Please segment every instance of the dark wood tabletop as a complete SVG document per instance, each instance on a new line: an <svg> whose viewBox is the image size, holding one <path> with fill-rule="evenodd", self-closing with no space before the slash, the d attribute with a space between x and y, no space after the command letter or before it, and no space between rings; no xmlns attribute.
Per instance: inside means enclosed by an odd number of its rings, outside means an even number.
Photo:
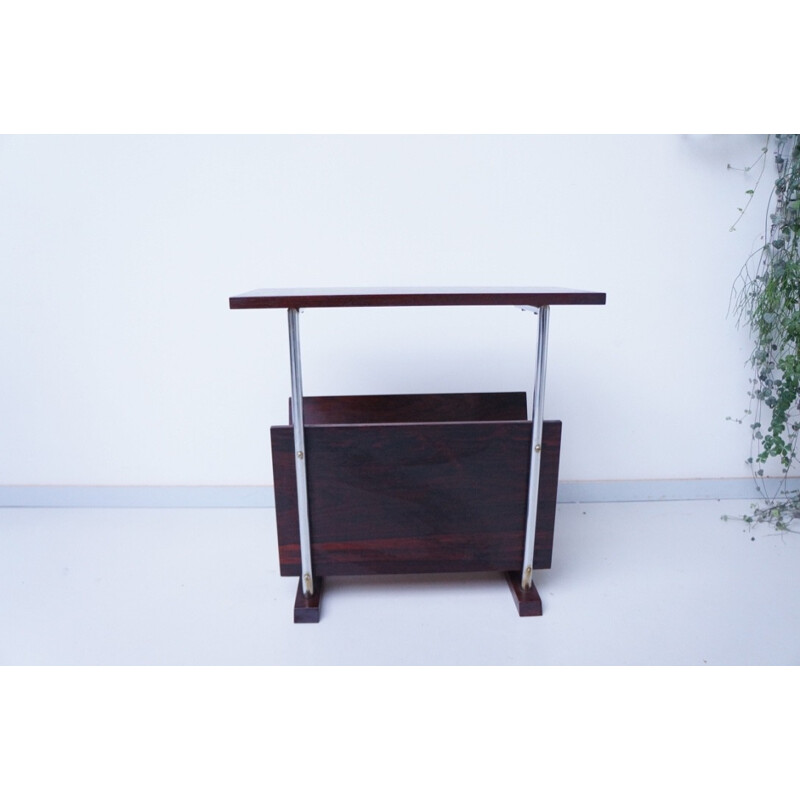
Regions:
<svg viewBox="0 0 800 800"><path fill-rule="evenodd" d="M282 288L253 290L230 298L230 309L267 308L362 307L422 306L496 306L500 305L523 306L576 305L603 305L606 301L606 293L554 287L398 287L393 288L373 287L356 288Z"/></svg>

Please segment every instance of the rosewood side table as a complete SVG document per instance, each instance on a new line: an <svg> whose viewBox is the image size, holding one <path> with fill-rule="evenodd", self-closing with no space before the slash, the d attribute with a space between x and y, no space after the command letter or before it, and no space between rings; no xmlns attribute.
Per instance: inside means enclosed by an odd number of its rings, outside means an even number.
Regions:
<svg viewBox="0 0 800 800"><path fill-rule="evenodd" d="M322 579L327 576L495 571L504 572L520 616L539 616L543 610L531 571L551 567L562 422L542 420L550 307L561 305L604 305L605 293L549 288L261 289L230 297L230 309L281 308L288 310L291 381L289 424L271 427L271 439L280 566L281 575L299 577L294 613L294 622L319 622ZM523 307L538 314L538 340L534 374L532 421L527 418L526 392L322 397L303 397L298 323L300 309L327 307L466 306L476 305Z"/></svg>

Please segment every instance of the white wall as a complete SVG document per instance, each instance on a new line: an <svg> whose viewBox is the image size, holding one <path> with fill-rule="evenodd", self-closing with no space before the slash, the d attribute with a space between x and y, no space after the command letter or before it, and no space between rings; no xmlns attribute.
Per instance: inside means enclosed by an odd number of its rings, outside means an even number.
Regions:
<svg viewBox="0 0 800 800"><path fill-rule="evenodd" d="M229 295L268 286L557 285L608 292L608 306L553 309L546 415L565 421L562 479L745 477L749 444L748 427L724 421L746 407L748 342L727 314L730 288L763 223L760 197L735 234L728 231L754 177L725 168L752 162L763 143L762 136L259 137L0 137L0 376L0 485L45 484L96 485L271 484L268 425L285 421L289 384L285 311L228 311ZM308 310L301 319L306 394L531 389L536 317L514 309Z"/></svg>

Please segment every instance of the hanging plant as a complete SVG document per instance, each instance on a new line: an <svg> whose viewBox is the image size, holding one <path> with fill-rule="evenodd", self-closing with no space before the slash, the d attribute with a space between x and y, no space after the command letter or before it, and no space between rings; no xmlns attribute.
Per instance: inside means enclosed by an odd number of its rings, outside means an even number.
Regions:
<svg viewBox="0 0 800 800"><path fill-rule="evenodd" d="M780 531L800 527L800 491L788 491L786 480L798 462L798 434L800 430L800 134L772 135L777 176L771 194L765 223L764 244L749 257L734 288L738 320L750 328L754 345L750 360L753 369L748 414L753 435L753 452L748 461L752 466L763 499L744 520L750 523L769 522ZM782 481L777 491L768 492L764 477L767 464L779 464ZM762 165L759 181L763 174L769 148L769 138L760 158ZM755 191L751 188L747 204L739 211L744 214Z"/></svg>

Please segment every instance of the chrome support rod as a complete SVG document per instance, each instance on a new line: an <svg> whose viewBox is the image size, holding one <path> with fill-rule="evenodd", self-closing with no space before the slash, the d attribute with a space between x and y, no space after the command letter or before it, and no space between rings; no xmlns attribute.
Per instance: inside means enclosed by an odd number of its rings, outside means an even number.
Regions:
<svg viewBox="0 0 800 800"><path fill-rule="evenodd" d="M546 375L549 322L549 306L541 306L538 311L538 340L533 393L532 424L532 436L525 540L521 582L523 589L529 589L533 583L532 575L538 502L541 455L545 381Z"/></svg>
<svg viewBox="0 0 800 800"><path fill-rule="evenodd" d="M296 473L302 583L304 594L308 596L314 593L307 491L303 409L303 399L299 331L299 309L288 308L288 318L290 353L292 422L294 431L295 465Z"/></svg>

